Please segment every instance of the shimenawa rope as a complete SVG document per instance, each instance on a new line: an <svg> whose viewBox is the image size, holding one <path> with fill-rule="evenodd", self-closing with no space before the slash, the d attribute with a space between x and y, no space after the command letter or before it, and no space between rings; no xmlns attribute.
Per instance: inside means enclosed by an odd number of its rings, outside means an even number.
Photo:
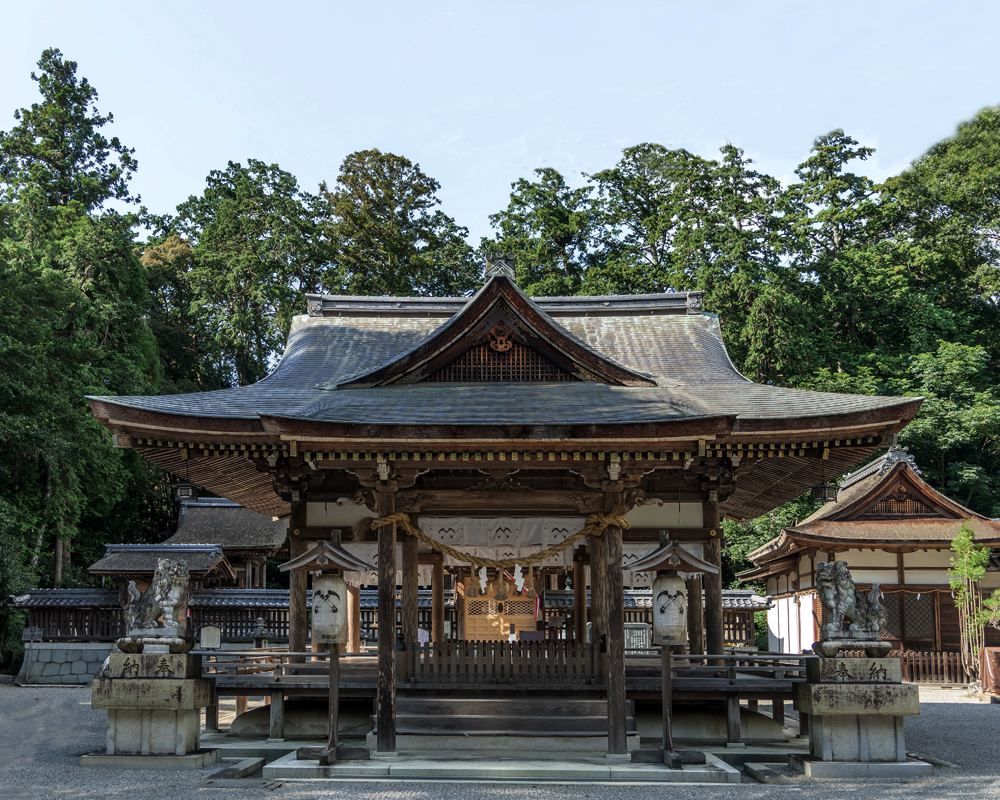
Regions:
<svg viewBox="0 0 1000 800"><path fill-rule="evenodd" d="M477 566L501 569L512 567L518 564L525 566L541 563L568 548L584 537L601 535L607 527L616 526L627 530L632 525L625 517L626 507L618 505L609 514L595 513L587 517L584 527L561 542L533 554L516 559L507 559L495 560L464 553L450 546L435 540L428 536L412 523L407 512L397 512L378 519L365 518L353 527L355 541L362 540L372 531L387 525L398 524L407 534L415 537L432 548L459 561Z"/></svg>

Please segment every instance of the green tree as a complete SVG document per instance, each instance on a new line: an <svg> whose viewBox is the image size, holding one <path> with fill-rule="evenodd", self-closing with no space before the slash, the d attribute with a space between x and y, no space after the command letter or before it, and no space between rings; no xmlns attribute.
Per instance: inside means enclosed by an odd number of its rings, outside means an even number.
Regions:
<svg viewBox="0 0 1000 800"><path fill-rule="evenodd" d="M469 232L438 208L440 184L407 158L373 149L350 153L342 163L335 186L321 185L320 192L329 205L324 229L332 247L333 274L328 279L332 288L348 294L401 296L412 295L460 295L468 293L480 284L480 272L471 247L465 242Z"/></svg>
<svg viewBox="0 0 1000 800"><path fill-rule="evenodd" d="M293 315L304 307L303 293L322 289L321 269L327 258L317 221L315 205L319 200L301 192L294 176L279 168L250 158L246 165L230 161L225 170L214 170L207 176L205 192L178 205L176 217L160 221L166 234L175 233L184 238L192 248L190 268L183 280L190 287L191 301L177 305L177 313L195 314L212 331L215 341L207 350L218 351L222 363L216 367L229 385L248 385L265 377L285 342Z"/></svg>
<svg viewBox="0 0 1000 800"><path fill-rule="evenodd" d="M64 60L58 48L44 51L38 63L40 74L31 73L31 79L38 83L42 101L14 113L19 124L9 132L0 132L0 181L4 188L4 203L28 200L23 193L30 189L30 203L52 207L76 204L84 213L101 208L109 200L138 201L129 195L128 182L137 167L132 150L122 145L116 136L108 140L99 130L114 120L112 114L101 115L94 106L99 95L85 78L76 78L77 62Z"/></svg>
<svg viewBox="0 0 1000 800"><path fill-rule="evenodd" d="M517 283L529 295L570 295L580 292L585 271L592 266L595 256L598 221L590 187L571 188L559 172L549 167L534 170L537 180L533 182L522 178L512 184L512 191L507 209L490 216L490 224L497 233L495 241L483 239L480 250L484 258L493 253L509 253L515 255Z"/></svg>
<svg viewBox="0 0 1000 800"><path fill-rule="evenodd" d="M980 585L990 558L990 548L975 543L974 532L964 523L951 545L952 554L949 578L959 612L960 632L960 648L963 667L971 681L979 679L979 653L984 645L983 623L984 619L983 604Z"/></svg>

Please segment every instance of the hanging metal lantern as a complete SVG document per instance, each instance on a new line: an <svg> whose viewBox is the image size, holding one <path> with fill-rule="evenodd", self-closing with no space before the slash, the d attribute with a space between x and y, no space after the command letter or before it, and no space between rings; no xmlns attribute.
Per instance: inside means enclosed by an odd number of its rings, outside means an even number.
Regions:
<svg viewBox="0 0 1000 800"><path fill-rule="evenodd" d="M172 485L175 498L178 502L183 502L187 501L192 502L198 499L198 488L193 483L187 482L177 482Z"/></svg>
<svg viewBox="0 0 1000 800"><path fill-rule="evenodd" d="M820 504L824 504L837 501L839 487L832 483L823 482L819 485L812 487L810 491L812 501Z"/></svg>
<svg viewBox="0 0 1000 800"><path fill-rule="evenodd" d="M687 643L687 603L685 582L677 573L671 572L657 576L652 586L653 608L653 625L656 642L665 645L681 645Z"/></svg>
<svg viewBox="0 0 1000 800"><path fill-rule="evenodd" d="M347 586L342 576L322 574L314 577L313 582L312 613L312 643L332 644L336 643L346 623L347 599Z"/></svg>

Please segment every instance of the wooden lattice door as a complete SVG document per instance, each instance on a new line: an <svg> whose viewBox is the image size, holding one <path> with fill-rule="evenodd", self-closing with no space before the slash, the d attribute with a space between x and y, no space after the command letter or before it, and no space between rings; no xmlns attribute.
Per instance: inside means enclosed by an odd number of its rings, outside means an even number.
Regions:
<svg viewBox="0 0 1000 800"><path fill-rule="evenodd" d="M465 639L469 641L508 641L511 631L511 624L515 634L524 630L535 631L535 601L531 599L512 599L500 601L490 598L466 598L465 623Z"/></svg>

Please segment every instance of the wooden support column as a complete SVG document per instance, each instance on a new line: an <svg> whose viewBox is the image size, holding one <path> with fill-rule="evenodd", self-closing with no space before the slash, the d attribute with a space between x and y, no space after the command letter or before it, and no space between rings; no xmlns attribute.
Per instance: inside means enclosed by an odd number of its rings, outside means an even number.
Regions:
<svg viewBox="0 0 1000 800"><path fill-rule="evenodd" d="M612 526L607 528L601 538L605 539L605 580L607 648L608 754L627 754L625 672L624 602L623 591L623 552L622 531L620 527ZM622 503L622 492L618 491L605 491L604 510L607 515Z"/></svg>
<svg viewBox="0 0 1000 800"><path fill-rule="evenodd" d="M741 737L741 707L738 693L733 692L727 696L727 744L740 744L742 740Z"/></svg>
<svg viewBox="0 0 1000 800"><path fill-rule="evenodd" d="M419 643L418 631L418 607L419 603L418 592L418 540L412 536L405 536L402 543L403 563L402 568L401 607L401 627L405 643L408 651Z"/></svg>
<svg viewBox="0 0 1000 800"><path fill-rule="evenodd" d="M688 650L690 654L704 654L703 600L703 584L701 575L697 575L686 580L686 589L688 601L687 614L688 636Z"/></svg>
<svg viewBox="0 0 1000 800"><path fill-rule="evenodd" d="M289 576L289 651L294 652L302 652L306 651L307 627L307 588L308 574L303 571L290 571ZM288 542L290 559L294 559L306 553L306 542L300 539L296 533L300 528L305 526L306 503L293 504L289 526ZM305 657L293 656L289 658L290 663L302 663Z"/></svg>
<svg viewBox="0 0 1000 800"><path fill-rule="evenodd" d="M607 632L607 601L605 576L606 568L606 540L603 536L591 537L589 545L590 557L591 609L590 607L591 640L595 647L601 645L601 636Z"/></svg>
<svg viewBox="0 0 1000 800"><path fill-rule="evenodd" d="M352 586L348 585L348 622L350 626L350 633L349 646L350 652L357 653L361 651L360 622L361 622L360 603L360 586Z"/></svg>
<svg viewBox="0 0 1000 800"><path fill-rule="evenodd" d="M269 740L278 741L284 741L285 737L284 692L282 689L271 691L270 700L270 721Z"/></svg>
<svg viewBox="0 0 1000 800"><path fill-rule="evenodd" d="M578 642L584 642L586 638L587 606L587 591L585 575L585 567L582 554L578 554L574 560L573 575L574 609L573 613L574 627L574 639Z"/></svg>
<svg viewBox="0 0 1000 800"><path fill-rule="evenodd" d="M705 621L706 645L709 655L724 655L724 637L722 595L722 574L705 573L703 577L705 596ZM719 505L717 501L704 503L704 526L714 531L716 535L710 535L704 547L705 561L721 568L721 556L722 534ZM716 664L721 666L722 662Z"/></svg>
<svg viewBox="0 0 1000 800"><path fill-rule="evenodd" d="M431 642L441 642L445 641L444 620L444 566L442 554L437 554L432 566L432 621Z"/></svg>
<svg viewBox="0 0 1000 800"><path fill-rule="evenodd" d="M396 712L395 705L396 683L396 586L395 582L396 566L396 524L383 526L378 529L378 667L377 690L377 751L381 753L396 753ZM383 490L380 486L377 492L377 512L380 519L395 513L395 501L393 489Z"/></svg>

